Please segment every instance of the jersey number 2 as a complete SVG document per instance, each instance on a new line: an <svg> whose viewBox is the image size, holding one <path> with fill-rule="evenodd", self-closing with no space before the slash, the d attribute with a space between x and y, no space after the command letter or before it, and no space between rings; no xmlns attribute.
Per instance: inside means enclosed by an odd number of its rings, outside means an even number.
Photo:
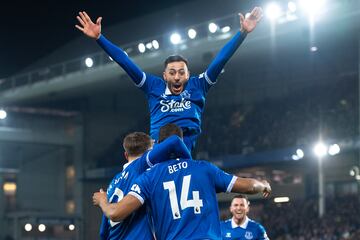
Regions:
<svg viewBox="0 0 360 240"><path fill-rule="evenodd" d="M203 207L203 203L202 199L199 198L199 191L192 191L192 195L193 199L188 199L191 176L192 175L188 175L183 177L182 187L181 189L180 204L181 210L183 210L187 208L192 207L194 208L194 213L196 214L200 214L201 212L201 207ZM181 218L181 216L179 208L179 204L176 191L176 187L174 181L169 181L163 183L164 190L168 190L169 192L169 197L171 209L172 211L173 219L177 219Z"/></svg>
<svg viewBox="0 0 360 240"><path fill-rule="evenodd" d="M109 202L112 202L114 197L117 196L117 202L119 202L124 196L124 194L122 190L118 188L115 188L115 190L112 196L110 197ZM110 224L112 228L113 227L116 225L120 223L121 222L115 222L110 220Z"/></svg>

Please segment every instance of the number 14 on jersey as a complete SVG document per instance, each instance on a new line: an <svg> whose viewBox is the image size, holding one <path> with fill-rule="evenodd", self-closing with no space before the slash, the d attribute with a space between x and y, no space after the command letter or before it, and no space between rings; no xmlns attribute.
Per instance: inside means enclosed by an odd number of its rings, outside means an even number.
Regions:
<svg viewBox="0 0 360 240"><path fill-rule="evenodd" d="M194 213L197 214L201 214L201 207L203 207L203 202L199 195L199 191L192 191L192 195L193 199L188 199L189 189L190 187L191 175L188 175L183 177L182 187L181 189L180 204L181 210L183 210L187 208L192 207L194 208ZM177 219L181 218L181 214L179 208L179 204L177 196L175 182L173 181L169 181L163 183L164 190L168 190L169 192L169 197L171 209L172 211L173 219Z"/></svg>

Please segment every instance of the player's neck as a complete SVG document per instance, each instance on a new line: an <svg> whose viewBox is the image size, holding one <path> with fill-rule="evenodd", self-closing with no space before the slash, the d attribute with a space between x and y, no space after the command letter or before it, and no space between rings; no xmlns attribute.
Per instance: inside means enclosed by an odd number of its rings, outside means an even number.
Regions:
<svg viewBox="0 0 360 240"><path fill-rule="evenodd" d="M140 157L142 156L140 155L138 156L128 156L127 161L128 159L128 163L130 163L139 158Z"/></svg>
<svg viewBox="0 0 360 240"><path fill-rule="evenodd" d="M240 219L235 218L233 217L232 219L236 225L240 226L241 225L246 221L246 215L244 218Z"/></svg>

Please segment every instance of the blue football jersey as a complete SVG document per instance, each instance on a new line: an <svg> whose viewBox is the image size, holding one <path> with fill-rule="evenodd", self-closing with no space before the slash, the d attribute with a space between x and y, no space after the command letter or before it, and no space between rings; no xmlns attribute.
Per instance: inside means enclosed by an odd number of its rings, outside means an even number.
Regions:
<svg viewBox="0 0 360 240"><path fill-rule="evenodd" d="M260 224L248 218L246 218L245 222L240 226L238 226L230 219L221 222L221 226L222 238L224 240L267 240L269 239L263 226Z"/></svg>
<svg viewBox="0 0 360 240"><path fill-rule="evenodd" d="M125 163L123 171L116 175L108 186L107 193L108 201L112 203L118 202L129 192L131 187L134 183L135 179L143 173L150 167L159 162L167 160L172 157L191 157L190 153L185 145L178 136L171 136L161 143L156 145L152 150L145 153L139 158L126 165ZM124 239L153 239L153 235L147 214L146 213L146 206L142 206L142 208L133 213L123 221L119 222L114 222L103 216L100 232L101 239L115 240Z"/></svg>
<svg viewBox="0 0 360 240"><path fill-rule="evenodd" d="M216 193L221 192L230 192L237 177L227 174L214 165L205 161L183 160L172 160L158 164L151 169L140 176L135 182L129 193L138 198L143 204L146 200L149 207L154 221L155 235L158 240L187 239L221 239L218 205L216 197Z"/></svg>
<svg viewBox="0 0 360 240"><path fill-rule="evenodd" d="M148 221L146 213L145 204L142 208L132 214L122 222L114 222L108 219L104 218L102 224L100 232L102 239L107 239L111 240L120 239L142 239L141 237L145 237L143 239L153 239L151 228ZM142 157L134 161L129 164L125 164L122 172L115 176L109 185L107 191L107 196L110 203L115 203L121 200L129 191L134 181L139 175L145 171L147 167L146 160L146 155L143 155Z"/></svg>
<svg viewBox="0 0 360 240"><path fill-rule="evenodd" d="M245 33L238 32L220 51L205 71L201 75L191 77L184 88L183 92L179 95L173 95L167 87L166 82L162 78L143 72L127 55L122 49L113 44L101 35L97 42L109 55L113 59L121 66L134 82L137 87L143 90L146 95L150 112L150 134L153 139L158 140L159 128L169 123L174 123L181 127L184 131L185 144L191 149L195 143L197 137L201 131L201 119L205 104L205 100L207 93L211 86L215 84L218 77L225 65L246 37Z"/></svg>

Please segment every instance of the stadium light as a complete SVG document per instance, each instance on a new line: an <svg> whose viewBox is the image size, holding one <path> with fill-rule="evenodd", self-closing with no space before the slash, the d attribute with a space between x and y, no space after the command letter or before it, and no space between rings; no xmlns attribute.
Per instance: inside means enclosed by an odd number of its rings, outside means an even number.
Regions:
<svg viewBox="0 0 360 240"><path fill-rule="evenodd" d="M181 41L181 35L177 33L173 33L172 35L171 33L170 39L171 43L175 45L179 44Z"/></svg>
<svg viewBox="0 0 360 240"><path fill-rule="evenodd" d="M296 153L299 158L303 158L304 157L304 153L302 149L298 149L297 148Z"/></svg>
<svg viewBox="0 0 360 240"><path fill-rule="evenodd" d="M153 40L152 43L152 47L153 45L154 49L159 49L159 42L157 40Z"/></svg>
<svg viewBox="0 0 360 240"><path fill-rule="evenodd" d="M68 228L70 231L74 231L75 229L75 225L73 224L69 224Z"/></svg>
<svg viewBox="0 0 360 240"><path fill-rule="evenodd" d="M310 49L311 52L315 52L319 49L315 46L312 46Z"/></svg>
<svg viewBox="0 0 360 240"><path fill-rule="evenodd" d="M7 112L5 110L1 109L0 110L0 120L2 120L6 118L7 116Z"/></svg>
<svg viewBox="0 0 360 240"><path fill-rule="evenodd" d="M230 26L226 26L222 28L221 27L221 32L224 33L226 33L230 31L231 30Z"/></svg>
<svg viewBox="0 0 360 240"><path fill-rule="evenodd" d="M196 38L197 33L196 30L191 28L191 29L188 30L188 36L191 40L192 39Z"/></svg>
<svg viewBox="0 0 360 240"><path fill-rule="evenodd" d="M303 9L310 15L314 15L320 12L325 5L326 4L326 0L300 0L300 3Z"/></svg>
<svg viewBox="0 0 360 240"><path fill-rule="evenodd" d="M295 2L290 1L289 3L288 1L288 11L292 13L296 12L297 8L297 6Z"/></svg>
<svg viewBox="0 0 360 240"><path fill-rule="evenodd" d="M214 23L210 23L208 26L208 28L211 33L215 33L218 29L218 26Z"/></svg>
<svg viewBox="0 0 360 240"><path fill-rule="evenodd" d="M32 225L30 223L26 223L24 227L24 229L26 232L30 232L32 229Z"/></svg>
<svg viewBox="0 0 360 240"><path fill-rule="evenodd" d="M275 203L285 203L290 201L290 198L288 197L275 197L274 200Z"/></svg>
<svg viewBox="0 0 360 240"><path fill-rule="evenodd" d="M279 5L275 3L270 3L266 8L266 15L269 19L274 21L274 20L278 19L281 15L281 9Z"/></svg>
<svg viewBox="0 0 360 240"><path fill-rule="evenodd" d="M146 51L146 47L144 43L140 43L139 45L138 43L138 49L140 53L144 53Z"/></svg>
<svg viewBox="0 0 360 240"><path fill-rule="evenodd" d="M40 232L44 232L46 230L46 226L43 224L39 224L38 229Z"/></svg>
<svg viewBox="0 0 360 240"><path fill-rule="evenodd" d="M333 144L329 147L328 151L328 154L332 156L336 155L340 153L340 146L337 144Z"/></svg>
<svg viewBox="0 0 360 240"><path fill-rule="evenodd" d="M302 149L297 149L295 154L292 155L292 159L296 161L302 159L304 157L304 153Z"/></svg>
<svg viewBox="0 0 360 240"><path fill-rule="evenodd" d="M151 49L153 47L152 42L148 42L147 44L146 42L146 47L147 49Z"/></svg>
<svg viewBox="0 0 360 240"><path fill-rule="evenodd" d="M94 62L92 58L88 57L85 59L85 63L86 67L91 68L93 66Z"/></svg>
<svg viewBox="0 0 360 240"><path fill-rule="evenodd" d="M313 149L314 152L317 157L321 158L325 156L327 152L327 147L324 143L320 142L316 144Z"/></svg>
<svg viewBox="0 0 360 240"><path fill-rule="evenodd" d="M360 181L360 170L358 166L353 166L350 170L349 172L350 176L354 177L356 180Z"/></svg>
<svg viewBox="0 0 360 240"><path fill-rule="evenodd" d="M349 172L350 176L354 177L359 174L359 168L355 166L354 167L353 166Z"/></svg>
<svg viewBox="0 0 360 240"><path fill-rule="evenodd" d="M17 187L16 183L14 182L5 182L3 185L3 190L5 195L15 195Z"/></svg>

